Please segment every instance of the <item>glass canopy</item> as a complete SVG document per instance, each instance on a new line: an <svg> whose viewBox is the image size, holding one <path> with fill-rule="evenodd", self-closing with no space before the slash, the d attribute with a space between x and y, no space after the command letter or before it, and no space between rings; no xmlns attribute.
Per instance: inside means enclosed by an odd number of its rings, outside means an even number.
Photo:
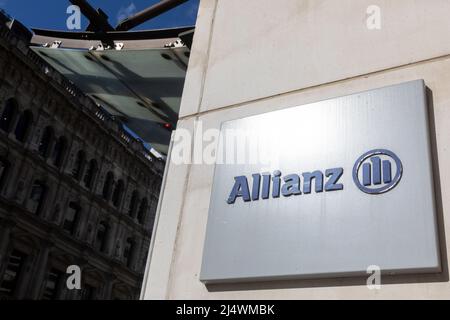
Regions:
<svg viewBox="0 0 450 320"><path fill-rule="evenodd" d="M179 47L156 48L133 50L92 50L38 47L31 48L53 67L71 81L112 115L119 119L147 143L162 154L166 154L170 140L171 131L176 126L189 56L189 49L183 46Z"/></svg>

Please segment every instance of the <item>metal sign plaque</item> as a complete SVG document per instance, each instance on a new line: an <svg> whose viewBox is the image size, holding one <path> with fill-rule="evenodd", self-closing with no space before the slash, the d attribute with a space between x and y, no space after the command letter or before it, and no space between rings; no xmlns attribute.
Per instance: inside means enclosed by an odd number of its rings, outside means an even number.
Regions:
<svg viewBox="0 0 450 320"><path fill-rule="evenodd" d="M419 80L406 83L223 123L219 147L226 161L216 165L214 177L200 279L203 283L246 282L262 280L324 278L366 275L369 267L378 266L382 272L393 274L440 272L440 266L434 189L425 82ZM230 160L239 148L258 154L257 160L248 158ZM238 132L237 148L227 148L228 132Z"/></svg>

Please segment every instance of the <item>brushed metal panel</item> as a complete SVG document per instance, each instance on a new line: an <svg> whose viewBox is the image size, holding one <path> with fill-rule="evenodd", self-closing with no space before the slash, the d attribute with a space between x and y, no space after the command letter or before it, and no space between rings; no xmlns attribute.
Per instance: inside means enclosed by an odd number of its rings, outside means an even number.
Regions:
<svg viewBox="0 0 450 320"><path fill-rule="evenodd" d="M340 277L365 274L368 267L375 264L388 273L417 273L438 272L440 267L433 179L425 85L422 80L410 82L320 102L286 109L223 123L221 130L222 135L230 129L240 130L245 133L241 140L246 146L258 147L260 151L270 155L270 164L216 164L200 280L209 283L288 279ZM305 194L245 202L240 196L231 205L227 201L237 176L246 176L251 188L252 174L279 171L284 175L319 170L323 172L331 168L344 168L339 182L343 184L343 190ZM353 179L352 173L357 162L367 152L376 149L389 150L399 161L384 161L383 165L394 166L392 176L382 176L387 182L397 178L394 185L377 194L364 193ZM394 176L398 165L402 165L401 177ZM380 155L381 161L389 160L387 155ZM223 149L226 143L221 140L219 150ZM355 177L362 179L360 171Z"/></svg>

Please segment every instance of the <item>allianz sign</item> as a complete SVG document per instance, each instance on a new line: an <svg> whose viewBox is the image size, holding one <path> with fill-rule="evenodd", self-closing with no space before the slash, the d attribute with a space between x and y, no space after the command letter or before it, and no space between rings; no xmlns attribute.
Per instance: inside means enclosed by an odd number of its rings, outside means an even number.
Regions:
<svg viewBox="0 0 450 320"><path fill-rule="evenodd" d="M271 198L298 196L303 194L307 195L313 192L318 193L336 191L340 191L344 189L344 185L341 180L345 170L341 167L323 170L325 171L317 170L300 174L294 173L283 176L281 171L276 170L273 174L267 173L258 173L252 174L250 179L245 176L238 176L234 178L234 184L227 200L228 205L234 204L239 197L245 202L264 200ZM352 174L353 180L357 187L362 191L369 194L381 194L390 191L399 183L403 173L403 167L399 158L391 151L383 149L375 149L364 154L358 159L354 165Z"/></svg>
<svg viewBox="0 0 450 320"><path fill-rule="evenodd" d="M247 283L259 281L319 279L366 276L369 266L378 266L383 274L397 275L406 274L436 273L442 271L440 255L435 185L433 167L433 153L426 86L422 79L404 83L256 115L222 122L218 150L224 150L224 158L231 158L236 152L227 147L226 135L229 130L247 133L239 147L250 146L264 156L262 161L255 163L219 163L215 166L203 254L202 268L199 280L206 284L219 283Z"/></svg>

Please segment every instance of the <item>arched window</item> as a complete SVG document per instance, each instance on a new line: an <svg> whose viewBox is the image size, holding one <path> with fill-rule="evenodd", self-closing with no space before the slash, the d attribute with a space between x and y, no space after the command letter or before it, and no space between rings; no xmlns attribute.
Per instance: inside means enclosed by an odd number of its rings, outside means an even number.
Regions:
<svg viewBox="0 0 450 320"><path fill-rule="evenodd" d="M96 235L95 246L96 249L102 252L104 252L106 248L107 239L109 230L109 228L108 224L104 221L103 221L99 223L99 224Z"/></svg>
<svg viewBox="0 0 450 320"><path fill-rule="evenodd" d="M135 246L135 242L132 237L128 238L127 239L125 243L124 253L123 253L127 267L131 267L132 262L134 254Z"/></svg>
<svg viewBox="0 0 450 320"><path fill-rule="evenodd" d="M114 175L112 172L108 172L105 180L103 188L103 192L102 194L104 199L107 201L110 199L112 189L114 182Z"/></svg>
<svg viewBox="0 0 450 320"><path fill-rule="evenodd" d="M2 190L6 180L10 167L10 162L6 160L0 158L0 191Z"/></svg>
<svg viewBox="0 0 450 320"><path fill-rule="evenodd" d="M47 158L48 157L53 143L54 137L54 131L52 127L49 126L44 129L43 135L42 133L41 139L38 150L40 155L45 158Z"/></svg>
<svg viewBox="0 0 450 320"><path fill-rule="evenodd" d="M75 234L76 228L80 217L81 209L81 208L79 204L74 202L70 202L68 210L64 220L63 229L73 235Z"/></svg>
<svg viewBox="0 0 450 320"><path fill-rule="evenodd" d="M17 105L14 99L10 99L8 100L7 100L2 114L0 120L0 129L8 133L10 132L15 118L18 110Z"/></svg>
<svg viewBox="0 0 450 320"><path fill-rule="evenodd" d="M144 223L144 221L146 213L148 206L148 202L147 198L143 198L141 202L139 208L137 218L139 223Z"/></svg>
<svg viewBox="0 0 450 320"><path fill-rule="evenodd" d="M72 174L75 179L80 180L83 174L86 159L86 155L84 151L82 150L80 150L77 154L75 162L72 170Z"/></svg>
<svg viewBox="0 0 450 320"><path fill-rule="evenodd" d="M115 207L119 207L122 197L124 189L124 184L123 180L119 180L116 185L114 190L112 198L113 204Z"/></svg>
<svg viewBox="0 0 450 320"><path fill-rule="evenodd" d="M53 164L57 167L61 166L63 162L65 153L67 148L67 139L64 137L60 137L57 141L54 148L52 156L52 160Z"/></svg>
<svg viewBox="0 0 450 320"><path fill-rule="evenodd" d="M128 214L130 217L134 217L135 214L138 206L139 197L139 193L136 189L132 194L131 200L130 201L128 210Z"/></svg>
<svg viewBox="0 0 450 320"><path fill-rule="evenodd" d="M16 140L23 143L25 142L29 134L33 121L33 115L31 111L29 110L25 110L21 115L16 126L15 133Z"/></svg>
<svg viewBox="0 0 450 320"><path fill-rule="evenodd" d="M33 208L32 209L35 214L38 215L40 214L44 206L48 188L44 182L37 180L35 180L33 184L30 196L30 200L31 200L33 204Z"/></svg>
<svg viewBox="0 0 450 320"><path fill-rule="evenodd" d="M94 181L96 177L98 169L98 165L96 160L94 159L90 161L84 178L84 184L88 189L92 189Z"/></svg>

